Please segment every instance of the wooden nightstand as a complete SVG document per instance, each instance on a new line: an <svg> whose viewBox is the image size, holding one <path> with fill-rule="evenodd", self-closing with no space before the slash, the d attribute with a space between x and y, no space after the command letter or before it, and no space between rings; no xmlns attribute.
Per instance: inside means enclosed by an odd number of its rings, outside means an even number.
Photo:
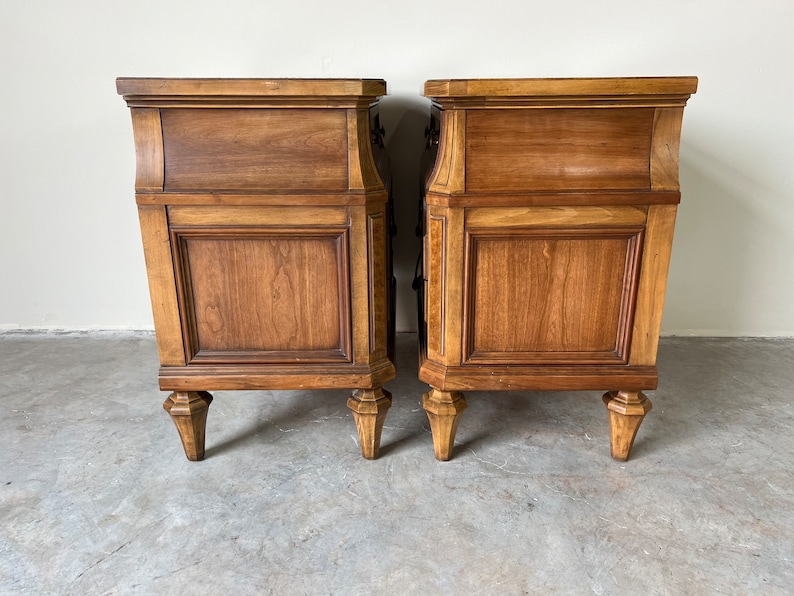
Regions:
<svg viewBox="0 0 794 596"><path fill-rule="evenodd" d="M172 392L164 405L177 425L188 460L203 459L205 423L212 390L355 388L347 404L354 413L364 458L377 458L383 422L392 399L382 384L394 377L390 211L376 101L387 91L383 80L211 79L119 79L116 87L131 109L137 159L136 192L160 360L159 387Z"/></svg>
<svg viewBox="0 0 794 596"><path fill-rule="evenodd" d="M652 405L642 392L657 386L656 355L679 191L678 162L680 132L684 106L698 85L695 77L669 78L436 80L425 83L425 95L434 101L428 148L434 167L427 180L423 219L423 274L418 282L422 314L419 378L432 387L423 400L432 428L436 458L450 458L460 414L466 407L463 390L611 390L603 396L610 416L612 457L626 461L640 424Z"/></svg>

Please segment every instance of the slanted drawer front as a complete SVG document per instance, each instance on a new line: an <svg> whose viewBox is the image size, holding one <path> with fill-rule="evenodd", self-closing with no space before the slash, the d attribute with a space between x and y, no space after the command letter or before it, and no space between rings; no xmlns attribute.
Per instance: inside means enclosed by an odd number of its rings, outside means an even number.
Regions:
<svg viewBox="0 0 794 596"><path fill-rule="evenodd" d="M192 109L170 108L161 110L165 168L164 191L216 190L221 191L294 190L348 190L347 116L343 110L315 109Z"/></svg>
<svg viewBox="0 0 794 596"><path fill-rule="evenodd" d="M655 108L545 108L541 109L469 109L466 118L466 192L497 192L595 190L647 190L651 187L649 163Z"/></svg>

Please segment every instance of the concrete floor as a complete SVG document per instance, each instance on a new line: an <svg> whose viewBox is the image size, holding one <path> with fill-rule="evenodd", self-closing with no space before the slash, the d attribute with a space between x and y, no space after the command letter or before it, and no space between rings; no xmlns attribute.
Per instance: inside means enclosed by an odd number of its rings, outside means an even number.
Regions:
<svg viewBox="0 0 794 596"><path fill-rule="evenodd" d="M399 336L398 378L387 386L395 399L386 421L380 460L362 460L345 390L318 392L217 392L208 419L206 461L192 464L185 457L156 385L157 358L153 335L144 334L44 335L8 334L0 336L0 589L2 594L600 594L784 594L794 589L794 438L793 426L794 340L663 339L659 357L660 389L648 394L655 406L643 424L630 461L622 465L609 457L607 415L598 393L469 393L453 461L437 463L420 399L424 386L416 380L415 335Z"/></svg>

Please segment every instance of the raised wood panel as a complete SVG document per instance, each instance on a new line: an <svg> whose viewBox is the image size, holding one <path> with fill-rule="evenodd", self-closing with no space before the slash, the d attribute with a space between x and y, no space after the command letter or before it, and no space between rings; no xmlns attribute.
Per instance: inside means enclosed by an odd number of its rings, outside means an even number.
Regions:
<svg viewBox="0 0 794 596"><path fill-rule="evenodd" d="M370 335L370 319L369 310L370 306L369 265L368 215L365 207L350 208L351 215L350 222L350 285L351 303L353 314L352 325L353 335L353 362L357 364L363 364L371 362Z"/></svg>
<svg viewBox="0 0 794 596"><path fill-rule="evenodd" d="M468 364L626 363L626 349L631 319L642 228L629 229L553 230L475 230L467 234L467 285L465 356Z"/></svg>
<svg viewBox="0 0 794 596"><path fill-rule="evenodd" d="M301 230L270 231L220 228L204 229L175 228L172 233L173 242L178 245L177 261L183 317L187 322L185 342L192 357L191 363L226 362L318 362L349 361L349 316L347 257L347 231L334 230L322 232Z"/></svg>
<svg viewBox="0 0 794 596"><path fill-rule="evenodd" d="M260 109L175 109L162 110L162 129L165 157L165 191L214 190L347 190L348 184L347 116L342 110Z"/></svg>
<svg viewBox="0 0 794 596"><path fill-rule="evenodd" d="M372 360L387 357L388 330L388 322L387 285L388 281L387 272L386 217L384 212L367 215L369 280L370 350Z"/></svg>
<svg viewBox="0 0 794 596"><path fill-rule="evenodd" d="M578 109L550 108L544 109L467 110L466 133L466 192L514 192L523 190L550 191L592 189L650 189L649 161L650 149L649 143L654 117L654 108Z"/></svg>
<svg viewBox="0 0 794 596"><path fill-rule="evenodd" d="M447 218L443 215L429 214L427 224L426 248L424 252L425 264L425 270L428 282L426 294L426 301L427 345L428 353L437 358L443 358L445 350L445 345L444 341L446 300L446 273Z"/></svg>

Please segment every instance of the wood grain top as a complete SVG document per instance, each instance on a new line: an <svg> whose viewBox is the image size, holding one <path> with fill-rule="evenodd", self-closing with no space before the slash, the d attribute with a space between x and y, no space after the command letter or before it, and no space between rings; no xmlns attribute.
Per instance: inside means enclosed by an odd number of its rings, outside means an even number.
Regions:
<svg viewBox="0 0 794 596"><path fill-rule="evenodd" d="M120 77L116 79L117 92L132 106L170 104L193 104L205 102L227 103L244 102L248 104L297 101L310 103L324 100L335 104L352 101L372 101L386 94L386 82L379 79L264 79L178 78L134 78Z"/></svg>
<svg viewBox="0 0 794 596"><path fill-rule="evenodd" d="M340 95L344 96L359 95L372 96L385 94L386 82L380 79L299 79L295 78L265 79L242 78L236 79L206 78L132 78L118 77L116 81L118 93L124 95L136 95L140 94L151 95L243 95L247 96L270 95Z"/></svg>
<svg viewBox="0 0 794 596"><path fill-rule="evenodd" d="M540 98L585 96L594 97L645 96L663 95L688 96L696 92L698 81L697 77L642 77L620 78L523 78L501 79L462 79L430 80L425 83L424 95L434 99L476 97L512 98Z"/></svg>

